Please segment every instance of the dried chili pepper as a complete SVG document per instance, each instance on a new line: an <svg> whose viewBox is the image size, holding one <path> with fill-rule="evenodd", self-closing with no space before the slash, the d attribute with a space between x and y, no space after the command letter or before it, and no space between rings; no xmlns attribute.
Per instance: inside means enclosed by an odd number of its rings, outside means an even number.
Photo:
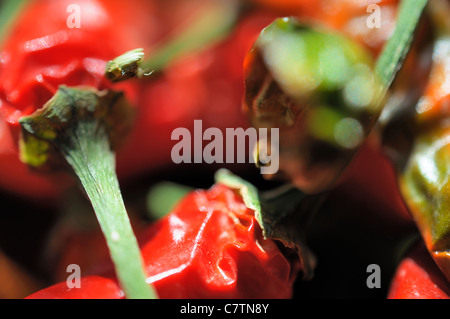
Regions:
<svg viewBox="0 0 450 319"><path fill-rule="evenodd" d="M137 24L139 15L127 14L133 23L121 30L124 42L106 27L114 20L114 14L119 16L125 14L116 3L108 2L115 10L110 16L100 3L93 1L80 1L81 12L89 13L89 18L84 21L86 27L79 30L69 30L66 20L57 15L53 24L40 28L32 28L32 20L66 8L67 3L58 2L58 6L51 6L51 1L30 6L21 17L14 31L20 35L7 43L2 54L2 74L24 72L23 76L2 79L2 94L5 101L2 105L2 115L13 128L20 124L21 130L19 145L21 160L34 168L43 169L67 168L76 175L92 204L106 240L118 280L126 296L130 298L151 298L156 296L150 285L145 284L145 271L142 267L142 259L121 196L115 169L115 156L116 142L122 139L130 126L131 110L127 102L131 101L141 106L137 92L138 86L130 84L111 87L104 77L107 56L114 57L131 43L148 44L147 32L134 34L131 38L125 30L142 29L142 24ZM124 153L139 161L145 160L142 150L146 150L154 165L161 162L154 155L168 152L156 152L151 148L146 149L143 140L149 140L148 135L136 135L136 131L149 127L159 129L152 118L139 114L138 118L146 124L131 126L135 129L130 138L137 138L137 142L127 144L137 147L134 151L124 148ZM145 7L136 2L126 8L140 13L142 18L147 18ZM44 193L46 189L34 184L26 183L16 175L14 181L26 186ZM16 64L6 63L16 54L21 57ZM132 160L125 164L135 169L138 165ZM103 34L106 42L97 41ZM167 143L158 144L168 150ZM4 181L7 185L11 180L5 177ZM51 54L56 54L56 59L50 59ZM9 155L13 157L18 155L13 151ZM195 114L196 109L191 110L191 114ZM135 156L138 149L140 156ZM55 183L56 188L62 184ZM45 32L54 32L49 35Z"/></svg>
<svg viewBox="0 0 450 319"><path fill-rule="evenodd" d="M262 230L255 216L255 211L247 207L241 195L234 189L219 183L208 190L198 190L190 193L181 200L170 214L149 227L140 235L141 251L148 276L146 281L153 284L160 298L292 298L293 283L300 269L297 255L288 249L282 247L273 240L264 238ZM100 276L92 275L81 280L81 287L68 289L64 282L35 293L27 298L122 298L123 295L113 276L104 274Z"/></svg>
<svg viewBox="0 0 450 319"><path fill-rule="evenodd" d="M329 189L340 175L376 122L382 106L380 102L381 84L373 70L374 62L370 54L360 45L337 33L304 25L294 18L278 19L262 31L252 50L247 57L245 63L245 81L246 89L244 106L251 122L256 127L280 127L279 153L280 157L280 171L286 176L299 188L308 193L314 193Z"/></svg>
<svg viewBox="0 0 450 319"><path fill-rule="evenodd" d="M26 166L19 161L17 142L19 133L19 120L22 116L30 114L41 107L54 95L61 84L89 86L101 90L111 87L102 75L107 60L117 55L125 49L148 43L157 36L151 30L148 17L152 12L153 3L145 1L130 1L125 7L118 1L90 1L84 0L74 3L80 7L81 28L69 28L67 21L69 15L67 8L73 1L52 1L35 1L27 3L14 23L8 38L2 44L0 71L0 118L3 128L1 161L0 179L2 186L11 191L38 196L52 194L59 189L57 180L52 180L30 173ZM119 89L126 91L127 98L132 102L136 97L136 87L130 83L126 83Z"/></svg>
<svg viewBox="0 0 450 319"><path fill-rule="evenodd" d="M426 1L416 5L405 0L400 9L398 26L375 63L374 53L341 32L331 31L321 25L306 25L293 18L278 19L262 31L252 50L247 57L244 67L246 88L244 105L253 127L280 127L280 144L274 146L279 148L280 156L280 172L274 175L288 180L307 193L321 192L334 186L379 119L385 103L403 105L410 90L410 84L406 89L400 86L400 90L396 91L398 74L405 61L406 65L417 60L416 54L412 54L413 59L405 59L413 41L415 32L419 27ZM393 86L395 99L388 100L388 92ZM417 71L409 79L415 78ZM281 46L285 50L277 50Z"/></svg>

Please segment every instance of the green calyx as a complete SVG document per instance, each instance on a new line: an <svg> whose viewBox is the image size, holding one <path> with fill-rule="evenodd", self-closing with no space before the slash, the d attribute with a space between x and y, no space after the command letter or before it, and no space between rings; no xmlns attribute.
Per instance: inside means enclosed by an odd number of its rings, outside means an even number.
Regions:
<svg viewBox="0 0 450 319"><path fill-rule="evenodd" d="M71 136L81 121L93 121L105 127L106 134L105 138L109 139L112 149L117 145L128 130L132 121L132 113L124 97L123 93L111 91L99 91L89 88L72 88L65 86L60 86L54 96L40 109L31 115L20 119L22 130L20 145L20 156L22 161L33 167L57 166L61 165L61 154L54 148L69 142Z"/></svg>
<svg viewBox="0 0 450 319"><path fill-rule="evenodd" d="M255 212L255 217L263 232L263 236L280 242L286 247L293 249L299 257L303 273L303 278L307 280L312 278L316 261L314 256L306 244L306 236L307 228L324 199L324 195L308 195L290 185L283 186L279 189L266 192L260 192L254 185L249 182L244 180L225 169L217 171L215 177L216 182L237 190L246 206Z"/></svg>

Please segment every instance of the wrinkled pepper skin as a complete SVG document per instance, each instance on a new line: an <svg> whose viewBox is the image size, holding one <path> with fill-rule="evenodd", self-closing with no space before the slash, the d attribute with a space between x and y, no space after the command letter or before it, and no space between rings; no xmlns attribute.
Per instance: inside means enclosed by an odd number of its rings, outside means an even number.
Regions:
<svg viewBox="0 0 450 319"><path fill-rule="evenodd" d="M141 251L148 276L147 281L153 284L160 298L166 299L173 298L292 298L292 287L299 270L298 256L280 250L279 246L272 240L263 238L262 231L254 216L254 211L246 207L240 195L234 190L219 183L208 190L199 190L191 193L181 200L171 213L148 228L139 237L141 244ZM59 298L123 298L123 295L113 276L107 272L100 276L92 275L82 279L80 288L68 289L65 281L29 296L30 299Z"/></svg>
<svg viewBox="0 0 450 319"><path fill-rule="evenodd" d="M34 174L19 160L18 151L19 126L18 121L22 116L28 115L44 105L60 85L75 86L89 86L98 89L112 89L124 91L127 99L136 109L135 123L132 130L117 154L117 170L120 178L126 178L171 165L171 132L178 127L192 128L194 119L203 119L203 127L244 127L248 124L241 113L242 83L242 60L260 30L275 17L269 13L257 12L243 17L230 36L219 44L197 53L182 57L166 68L163 73L143 81L132 81L111 85L103 76L106 62L132 49L144 48L149 57L155 45L165 41L180 25L191 23L185 14L200 6L202 1L184 1L167 3L161 1L132 0L125 3L115 0L84 0L74 1L42 0L30 2L22 11L13 26L12 35L2 43L0 66L0 188L17 194L40 198L56 196L67 182L58 178L49 178ZM81 10L81 28L68 28L67 23L70 14L66 8L71 4L78 4Z"/></svg>
<svg viewBox="0 0 450 319"><path fill-rule="evenodd" d="M392 280L387 299L450 299L450 285L430 256L424 244L421 243L411 250L400 263Z"/></svg>

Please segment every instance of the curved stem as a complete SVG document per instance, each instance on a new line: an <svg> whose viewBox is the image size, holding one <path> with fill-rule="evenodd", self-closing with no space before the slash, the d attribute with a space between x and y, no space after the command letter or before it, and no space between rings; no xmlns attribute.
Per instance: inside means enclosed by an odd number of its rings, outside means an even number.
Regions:
<svg viewBox="0 0 450 319"><path fill-rule="evenodd" d="M21 159L30 165L39 168L50 166L51 170L68 164L79 180L91 202L107 243L120 285L127 298L156 298L156 293L152 286L147 284L143 260L125 208L115 170L115 155L112 149L116 139L122 136L127 130L130 109L121 93L110 91L99 92L93 89L81 88L70 88L61 85L54 97L42 108L31 115L20 119L22 129L21 146Z"/></svg>
<svg viewBox="0 0 450 319"><path fill-rule="evenodd" d="M133 232L122 197L117 177L115 171L115 156L110 147L106 132L94 122L81 122L78 126L75 133L69 137L68 142L61 144L61 152L79 179L93 207L109 249L111 258L114 263L117 276L127 298L156 298L156 294L146 282L146 276L138 244Z"/></svg>
<svg viewBox="0 0 450 319"><path fill-rule="evenodd" d="M385 93L394 80L397 73L400 69L406 56L408 53L416 30L424 9L428 2L428 0L403 0L400 5L399 12L394 33L386 44L380 56L377 61L376 68L377 73L385 88Z"/></svg>

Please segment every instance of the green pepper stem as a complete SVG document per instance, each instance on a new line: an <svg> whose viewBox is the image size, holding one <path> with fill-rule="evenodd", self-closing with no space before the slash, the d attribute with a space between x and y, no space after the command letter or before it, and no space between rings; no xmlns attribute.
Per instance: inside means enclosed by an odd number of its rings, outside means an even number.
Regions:
<svg viewBox="0 0 450 319"><path fill-rule="evenodd" d="M37 168L48 168L52 169L69 166L81 183L92 205L107 243L119 283L127 298L138 299L155 298L156 294L152 287L146 283L146 275L140 250L132 229L123 201L117 176L115 170L115 154L112 148L128 130L130 116L130 109L122 93L110 91L99 91L88 88L71 88L61 85L57 92L43 107L31 115L20 119L22 133L20 145L21 151L21 159L28 164Z"/></svg>
<svg viewBox="0 0 450 319"><path fill-rule="evenodd" d="M104 128L93 122L80 122L75 133L69 137L67 143L62 143L60 147L64 157L73 169L91 202L103 233L106 239L120 284L127 297L132 299L155 298L156 294L146 282L146 275L143 268L143 264L138 244L133 232L124 204L115 170L115 156L110 147Z"/></svg>
<svg viewBox="0 0 450 319"><path fill-rule="evenodd" d="M400 3L399 12L394 32L391 38L389 39L377 61L376 68L377 74L384 85L385 91L382 93L386 93L386 92L394 80L397 73L400 69L406 56L407 56L413 40L415 32L417 28L424 9L428 2L428 0L404 0Z"/></svg>
<svg viewBox="0 0 450 319"><path fill-rule="evenodd" d="M248 208L254 210L256 219L261 227L264 237L273 239L279 241L286 247L294 249L297 253L302 267L303 279L308 280L312 278L316 262L315 257L306 244L306 237L307 229L314 216L326 197L326 194L316 194L312 195L306 194L292 185L284 185L275 190L261 192L253 185L237 176L225 169L220 169L215 176L216 183L222 184L239 191L243 201Z"/></svg>

